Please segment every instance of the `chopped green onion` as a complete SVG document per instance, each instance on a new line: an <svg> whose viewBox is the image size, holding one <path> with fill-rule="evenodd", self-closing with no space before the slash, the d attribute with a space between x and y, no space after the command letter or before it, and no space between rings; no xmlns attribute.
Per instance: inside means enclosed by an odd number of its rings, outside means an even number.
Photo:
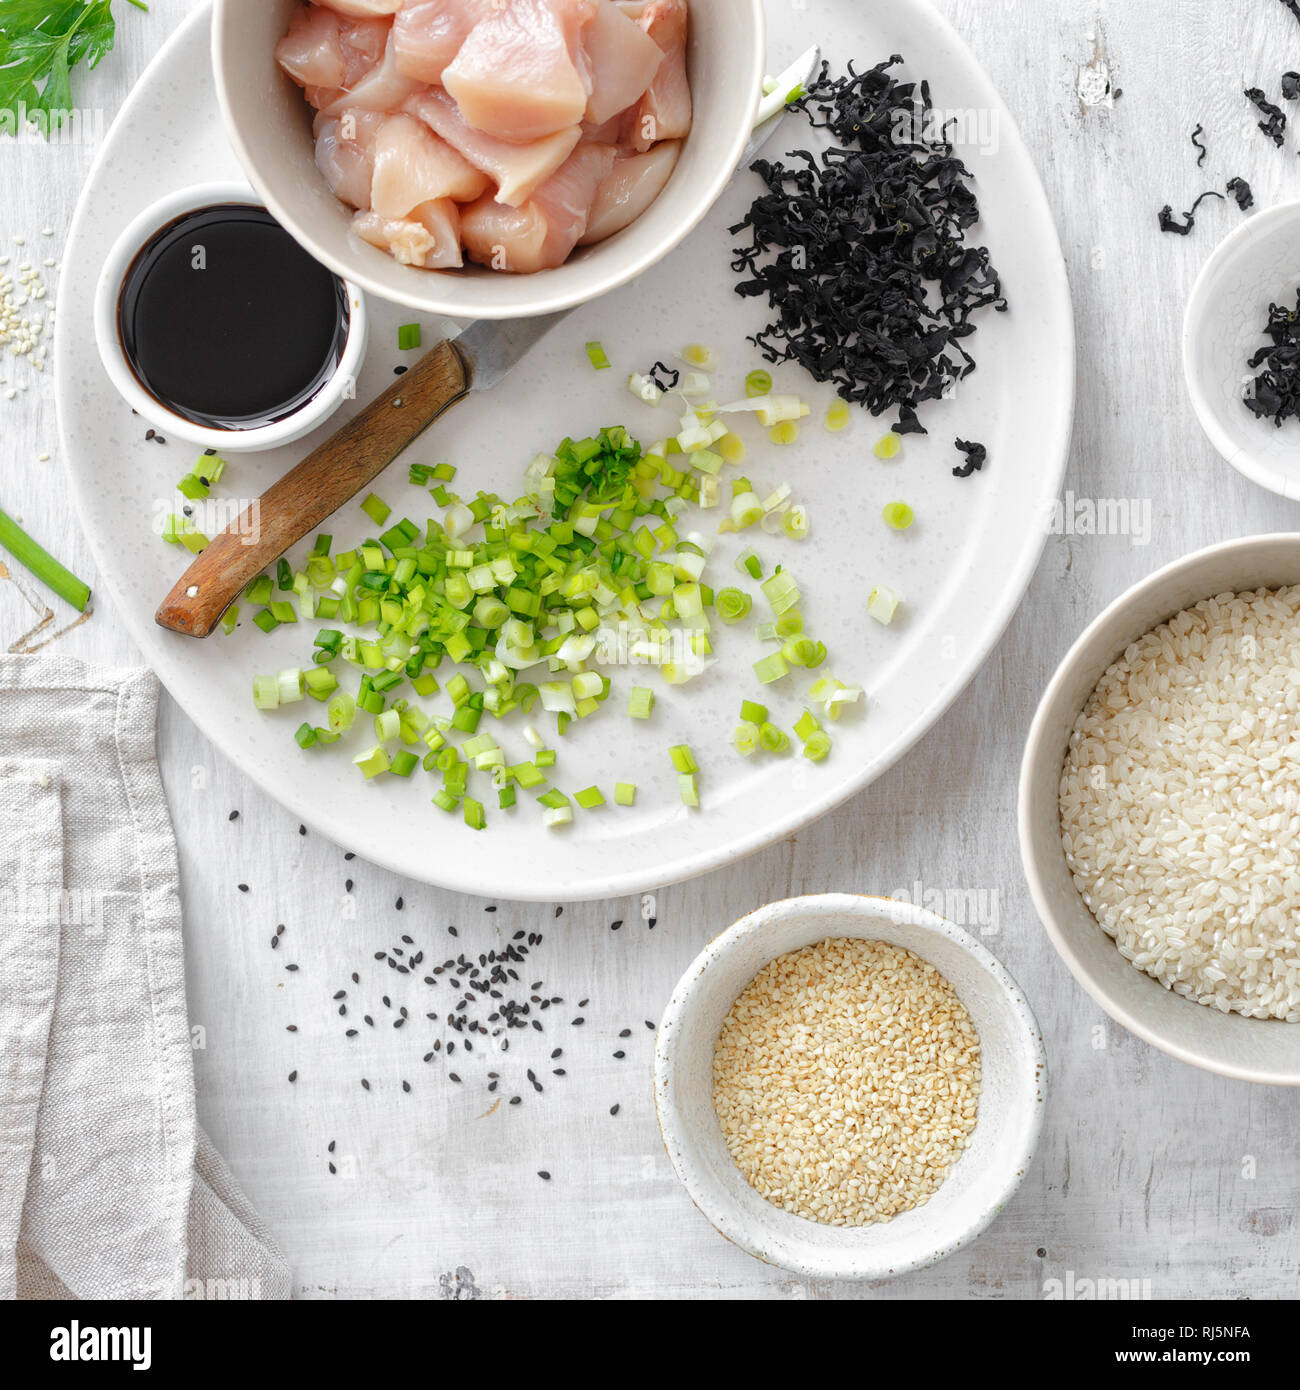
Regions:
<svg viewBox="0 0 1300 1390"><path fill-rule="evenodd" d="M367 780L387 771L391 765L391 761L385 749L381 746L376 746L354 757L354 764L360 769Z"/></svg>
<svg viewBox="0 0 1300 1390"><path fill-rule="evenodd" d="M399 326L398 331L398 347L402 352L419 348L422 343L421 325L417 323L412 323Z"/></svg>
<svg viewBox="0 0 1300 1390"><path fill-rule="evenodd" d="M378 526L382 526L391 513L391 508L372 491L361 504L361 510Z"/></svg>
<svg viewBox="0 0 1300 1390"><path fill-rule="evenodd" d="M788 735L770 722L764 722L760 728L760 746L766 752L778 754L787 750L790 742Z"/></svg>
<svg viewBox="0 0 1300 1390"><path fill-rule="evenodd" d="M593 368L597 370L610 369L611 363L600 341L592 341L585 344L587 356Z"/></svg>
<svg viewBox="0 0 1300 1390"><path fill-rule="evenodd" d="M741 704L740 716L741 720L761 725L768 720L770 714L766 706L745 699Z"/></svg>
<svg viewBox="0 0 1300 1390"><path fill-rule="evenodd" d="M883 519L890 528L899 531L907 530L914 522L914 513L912 508L904 502L890 502L884 507L882 513Z"/></svg>
<svg viewBox="0 0 1300 1390"><path fill-rule="evenodd" d="M760 683L770 684L788 675L788 666L780 653L771 653L754 663L753 669Z"/></svg>
<svg viewBox="0 0 1300 1390"><path fill-rule="evenodd" d="M750 721L742 721L735 730L733 736L733 746L745 757L752 756L758 749L760 745L760 725Z"/></svg>
<svg viewBox="0 0 1300 1390"><path fill-rule="evenodd" d="M825 425L830 432L839 432L844 430L850 422L850 408L847 402L841 399L836 399L826 411Z"/></svg>
<svg viewBox="0 0 1300 1390"><path fill-rule="evenodd" d="M814 762L819 762L825 759L829 753L832 745L830 737L823 731L819 730L811 735L805 742L802 752L804 757Z"/></svg>
<svg viewBox="0 0 1300 1390"><path fill-rule="evenodd" d="M679 792L682 801L686 806L698 808L700 803L696 777L691 773L681 773L678 778Z"/></svg>
<svg viewBox="0 0 1300 1390"><path fill-rule="evenodd" d="M773 444L783 446L795 443L799 436L799 427L796 421L781 421L772 427L767 434Z"/></svg>
<svg viewBox="0 0 1300 1390"><path fill-rule="evenodd" d="M889 460L897 457L901 449L901 437L892 431L880 439L874 447L873 452L878 459Z"/></svg>
<svg viewBox="0 0 1300 1390"><path fill-rule="evenodd" d="M670 750L670 755L675 769L680 773L692 773L697 771L698 767L691 748L686 744L673 746Z"/></svg>
<svg viewBox="0 0 1300 1390"><path fill-rule="evenodd" d="M820 730L822 726L806 708L793 726L796 736L805 741L814 733Z"/></svg>
<svg viewBox="0 0 1300 1390"><path fill-rule="evenodd" d="M770 373L762 369L757 369L749 373L745 379L745 391L747 397L754 398L767 396L772 388L772 379Z"/></svg>
<svg viewBox="0 0 1300 1390"><path fill-rule="evenodd" d="M652 689L644 687L633 687L630 693L628 712L629 717L639 719L649 719L653 711L655 702L655 694Z"/></svg>
<svg viewBox="0 0 1300 1390"><path fill-rule="evenodd" d="M614 799L616 804L622 806L630 806L634 805L637 789L635 784L616 781Z"/></svg>
<svg viewBox="0 0 1300 1390"><path fill-rule="evenodd" d="M574 793L574 799L583 810L593 810L606 804L605 799L598 787L593 786Z"/></svg>
<svg viewBox="0 0 1300 1390"><path fill-rule="evenodd" d="M90 588L50 555L8 515L0 509L0 545L39 580L78 611L84 612L90 597Z"/></svg>
<svg viewBox="0 0 1300 1390"><path fill-rule="evenodd" d="M868 614L883 625L888 625L892 620L899 605L902 601L902 596L886 585L878 585L871 591L867 605Z"/></svg>
<svg viewBox="0 0 1300 1390"><path fill-rule="evenodd" d="M747 616L752 609L752 600L749 595L736 588L724 588L716 594L715 605L719 618L725 623L734 624Z"/></svg>
<svg viewBox="0 0 1300 1390"><path fill-rule="evenodd" d="M716 370L719 360L714 350L702 344L694 343L684 347L678 355L681 360L690 366L709 372Z"/></svg>

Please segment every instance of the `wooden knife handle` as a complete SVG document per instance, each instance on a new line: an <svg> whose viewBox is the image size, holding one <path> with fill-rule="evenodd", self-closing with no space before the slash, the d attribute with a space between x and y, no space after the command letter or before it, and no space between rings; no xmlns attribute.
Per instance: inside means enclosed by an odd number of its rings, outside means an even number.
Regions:
<svg viewBox="0 0 1300 1390"><path fill-rule="evenodd" d="M368 484L440 414L463 397L471 386L472 373L461 353L451 341L444 341L269 489L196 557L155 614L158 625L184 635L205 638L251 580Z"/></svg>

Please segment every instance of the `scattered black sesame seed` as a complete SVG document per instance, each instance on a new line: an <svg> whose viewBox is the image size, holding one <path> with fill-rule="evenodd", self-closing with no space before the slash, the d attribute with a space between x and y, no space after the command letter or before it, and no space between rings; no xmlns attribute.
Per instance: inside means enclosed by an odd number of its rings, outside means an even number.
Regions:
<svg viewBox="0 0 1300 1390"><path fill-rule="evenodd" d="M238 890L242 893L249 893L249 885L240 882L237 886Z"/></svg>
<svg viewBox="0 0 1300 1390"><path fill-rule="evenodd" d="M617 931L621 929L623 925L622 919L618 919L610 924L610 931Z"/></svg>
<svg viewBox="0 0 1300 1390"><path fill-rule="evenodd" d="M538 1170L538 1177L547 1182L551 1179L551 1173L545 1170Z"/></svg>
<svg viewBox="0 0 1300 1390"><path fill-rule="evenodd" d="M298 1074L297 1070L292 1070L288 1076L288 1081L292 1083L296 1082Z"/></svg>
<svg viewBox="0 0 1300 1390"><path fill-rule="evenodd" d="M286 1031L293 1033L297 1033L298 1029L297 1025L291 1024L286 1026Z"/></svg>
<svg viewBox="0 0 1300 1390"><path fill-rule="evenodd" d="M327 1151L331 1153L335 1152L336 1145L336 1141L331 1140L327 1147Z"/></svg>
<svg viewBox="0 0 1300 1390"><path fill-rule="evenodd" d="M228 816L228 821L233 822L238 819L240 814L238 810L232 810Z"/></svg>
<svg viewBox="0 0 1300 1390"><path fill-rule="evenodd" d="M361 1082L362 1088L368 1091L371 1089L368 1079L362 1078Z"/></svg>
<svg viewBox="0 0 1300 1390"><path fill-rule="evenodd" d="M619 1114L621 1106L618 1102L610 1108L609 1113L612 1116L616 1116Z"/></svg>
<svg viewBox="0 0 1300 1390"><path fill-rule="evenodd" d="M292 973L298 971L299 967L296 963L292 963L285 966L285 971Z"/></svg>

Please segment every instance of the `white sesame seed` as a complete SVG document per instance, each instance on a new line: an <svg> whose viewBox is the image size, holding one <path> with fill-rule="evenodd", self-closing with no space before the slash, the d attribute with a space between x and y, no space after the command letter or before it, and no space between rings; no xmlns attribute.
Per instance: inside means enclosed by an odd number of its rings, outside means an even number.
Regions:
<svg viewBox="0 0 1300 1390"><path fill-rule="evenodd" d="M887 1220L926 1201L942 1184L973 1132L978 1114L981 1045L969 1016L948 980L932 965L907 950L881 941L832 938L775 959L759 972L733 1004L714 1047L713 1103L728 1149L744 1177L769 1202L806 1219L839 1226L858 1226Z"/></svg>

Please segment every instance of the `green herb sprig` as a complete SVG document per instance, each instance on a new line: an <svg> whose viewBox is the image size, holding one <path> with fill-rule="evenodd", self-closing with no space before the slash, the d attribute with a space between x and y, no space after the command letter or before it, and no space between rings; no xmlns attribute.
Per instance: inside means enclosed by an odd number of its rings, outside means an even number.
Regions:
<svg viewBox="0 0 1300 1390"><path fill-rule="evenodd" d="M83 63L91 69L114 47L116 28L110 0L0 0L0 107L14 112L25 106L28 112L42 112L49 116L73 109L70 72ZM128 0L134 7L148 11L144 0Z"/></svg>

